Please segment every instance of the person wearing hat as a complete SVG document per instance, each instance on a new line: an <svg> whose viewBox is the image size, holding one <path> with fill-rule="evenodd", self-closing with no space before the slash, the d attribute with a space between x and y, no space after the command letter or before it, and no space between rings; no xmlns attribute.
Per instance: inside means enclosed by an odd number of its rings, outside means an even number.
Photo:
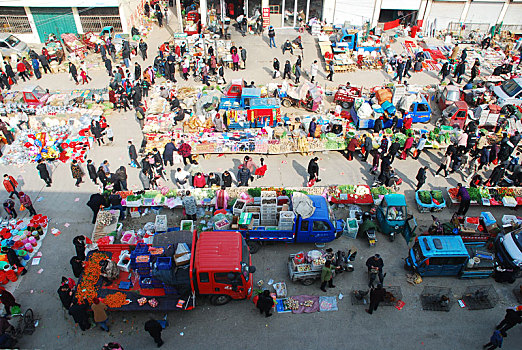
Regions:
<svg viewBox="0 0 522 350"><path fill-rule="evenodd" d="M380 284L382 284L385 276L386 275L382 273L384 264L382 259L380 255L379 254L375 254L375 255L371 257L366 261L366 265L368 269L369 277L369 287L372 288L374 287L374 282L378 274Z"/></svg>
<svg viewBox="0 0 522 350"><path fill-rule="evenodd" d="M271 24L268 29L269 42L269 46L271 49L273 44L273 47L277 48L277 47L275 43L275 31L273 26Z"/></svg>

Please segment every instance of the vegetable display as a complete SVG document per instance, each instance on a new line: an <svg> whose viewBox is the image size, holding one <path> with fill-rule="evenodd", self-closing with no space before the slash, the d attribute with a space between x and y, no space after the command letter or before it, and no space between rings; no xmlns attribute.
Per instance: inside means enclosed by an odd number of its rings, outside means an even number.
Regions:
<svg viewBox="0 0 522 350"><path fill-rule="evenodd" d="M126 304L126 295L120 292L115 293L107 295L104 299L104 303L110 308L119 308L124 305Z"/></svg>
<svg viewBox="0 0 522 350"><path fill-rule="evenodd" d="M432 199L431 195L429 191L418 191L418 195L421 202L421 203L429 205L433 204L432 203Z"/></svg>
<svg viewBox="0 0 522 350"><path fill-rule="evenodd" d="M100 276L101 268L99 262L107 258L106 254L99 252L95 252L91 254L88 260L85 264L83 275L81 281L77 287L76 292L76 297L79 302L82 303L86 301L90 303L93 298L97 296L97 289L96 285L98 281Z"/></svg>

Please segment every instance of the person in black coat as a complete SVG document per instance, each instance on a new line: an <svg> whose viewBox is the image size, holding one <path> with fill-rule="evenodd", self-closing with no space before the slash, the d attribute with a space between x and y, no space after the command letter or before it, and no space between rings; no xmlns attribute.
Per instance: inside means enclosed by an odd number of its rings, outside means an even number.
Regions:
<svg viewBox="0 0 522 350"><path fill-rule="evenodd" d="M446 61L443 65L441 69L439 74L442 76L441 83L450 75L449 61Z"/></svg>
<svg viewBox="0 0 522 350"><path fill-rule="evenodd" d="M163 329L160 323L153 319L149 319L144 325L144 330L147 331L154 340L157 345L157 347L161 347L164 343L164 342L161 337L161 333Z"/></svg>
<svg viewBox="0 0 522 350"><path fill-rule="evenodd" d="M223 184L226 187L231 187L233 179L232 178L231 174L227 171L225 171L222 176Z"/></svg>
<svg viewBox="0 0 522 350"><path fill-rule="evenodd" d="M394 160L396 155L400 148L401 147L398 139L396 138L391 144L389 150L388 155L390 158L390 165L392 164Z"/></svg>
<svg viewBox="0 0 522 350"><path fill-rule="evenodd" d="M411 78L411 74L409 72L412 67L412 58L410 57L409 56L404 66L404 71L403 75L404 77L407 76L410 78Z"/></svg>
<svg viewBox="0 0 522 350"><path fill-rule="evenodd" d="M274 80L276 77L278 71L279 73L280 67L280 63L277 58L274 58L273 63L273 70L274 68L273 76Z"/></svg>
<svg viewBox="0 0 522 350"><path fill-rule="evenodd" d="M379 118L375 120L374 126L373 129L374 133L378 134L383 128L383 119L384 118L380 117Z"/></svg>
<svg viewBox="0 0 522 350"><path fill-rule="evenodd" d="M9 264L13 267L20 268L18 267L23 267L21 263L20 262L20 258L17 254L14 249L6 247L2 247L2 253L6 254L8 259ZM27 271L24 267L21 275L26 275Z"/></svg>
<svg viewBox="0 0 522 350"><path fill-rule="evenodd" d="M522 323L522 311L518 311L511 309L506 309L506 314L503 320L496 327L496 329L500 331L503 337L504 337L508 336L507 335L506 331L518 324Z"/></svg>
<svg viewBox="0 0 522 350"><path fill-rule="evenodd" d="M170 162L170 166L173 166L173 155L176 150L177 152L177 148L174 143L174 140L171 140L170 142L166 144L164 149L163 156L163 160L165 165L168 165Z"/></svg>
<svg viewBox="0 0 522 350"><path fill-rule="evenodd" d="M63 277L62 278L62 283L57 291L58 294L63 307L68 311L72 303L73 298L72 295L72 291L69 287L67 278Z"/></svg>
<svg viewBox="0 0 522 350"><path fill-rule="evenodd" d="M7 315L11 315L11 308L15 306L21 307L22 306L18 303L17 303L14 297L11 293L6 290L0 290L0 301L5 307L5 311Z"/></svg>
<svg viewBox="0 0 522 350"><path fill-rule="evenodd" d="M318 157L313 157L309 162L308 166L307 171L309 175L309 181L313 180L314 178L318 183L320 180L318 176L319 172L319 167L317 163L318 159Z"/></svg>
<svg viewBox="0 0 522 350"><path fill-rule="evenodd" d="M248 182L250 179L251 175L250 170L246 167L243 166L238 172L238 176L237 179L239 183L239 186L247 186L248 188Z"/></svg>
<svg viewBox="0 0 522 350"><path fill-rule="evenodd" d="M131 143L133 142L129 140L128 143L128 152L131 163L132 166L133 162L139 169L140 167L139 163L137 160L138 157L137 152L135 146Z"/></svg>
<svg viewBox="0 0 522 350"><path fill-rule="evenodd" d="M51 177L48 170L46 163L42 160L44 159L39 159L38 162L37 169L39 173L41 179L44 180L47 185L46 187L51 187L52 181Z"/></svg>
<svg viewBox="0 0 522 350"><path fill-rule="evenodd" d="M95 166L92 164L92 160L89 159L87 162L87 168L89 176L93 183L97 185L97 174Z"/></svg>
<svg viewBox="0 0 522 350"><path fill-rule="evenodd" d="M98 178L102 184L104 190L107 185L108 181L107 175L104 170L103 167L100 166L97 171L96 174Z"/></svg>
<svg viewBox="0 0 522 350"><path fill-rule="evenodd" d="M86 255L85 254L86 244L86 240L85 236L81 235L79 235L73 238L73 245L75 246L76 254L77 256L83 260L85 260Z"/></svg>
<svg viewBox="0 0 522 350"><path fill-rule="evenodd" d="M505 168L503 164L500 164L494 168L493 171L488 180L489 185L495 187L500 180L504 177L505 172Z"/></svg>
<svg viewBox="0 0 522 350"><path fill-rule="evenodd" d="M89 201L87 202L87 206L93 211L93 215L92 224L95 224L97 216L97 215L100 209L100 206L105 206L106 202L104 197L101 194L97 193L92 195L91 194Z"/></svg>
<svg viewBox="0 0 522 350"><path fill-rule="evenodd" d="M38 60L39 60L43 69L44 73L51 73L51 70L49 65L49 61L48 61L46 56L42 54L38 56Z"/></svg>
<svg viewBox="0 0 522 350"><path fill-rule="evenodd" d="M71 75L76 84L77 86L78 84L78 77L77 79L78 74L76 66L71 62L69 64L69 72Z"/></svg>
<svg viewBox="0 0 522 350"><path fill-rule="evenodd" d="M457 83L460 84L462 81L464 73L465 75L466 66L466 62L464 61L460 61L457 65L455 69L455 73L454 77L458 78L457 79Z"/></svg>
<svg viewBox="0 0 522 350"><path fill-rule="evenodd" d="M76 256L73 256L70 260L71 268L72 266L73 273L76 278L79 278L83 271L83 261L80 257Z"/></svg>
<svg viewBox="0 0 522 350"><path fill-rule="evenodd" d="M90 127L93 134L100 147L102 143L104 144L102 132L99 122L98 122L94 120L91 121L91 125Z"/></svg>
<svg viewBox="0 0 522 350"><path fill-rule="evenodd" d="M417 192L424 184L426 180L427 176L426 172L428 168L429 167L425 166L420 168L417 174L416 179L418 182L416 189Z"/></svg>
<svg viewBox="0 0 522 350"><path fill-rule="evenodd" d="M80 305L75 299L69 309L69 313L73 318L74 320L79 326L82 331L86 331L91 327L88 314L87 312L89 307L87 301L83 301Z"/></svg>
<svg viewBox="0 0 522 350"><path fill-rule="evenodd" d="M135 80L139 80L141 77L141 67L138 62L135 62L134 73L134 78Z"/></svg>
<svg viewBox="0 0 522 350"><path fill-rule="evenodd" d="M274 301L272 297L270 295L270 291L268 290L264 290L262 294L259 294L257 304L256 302L256 307L259 309L261 314L265 312L265 317L269 317L273 315L270 312L272 308L274 305Z"/></svg>
<svg viewBox="0 0 522 350"><path fill-rule="evenodd" d="M216 174L212 172L210 173L209 174L207 180L207 186L209 187L216 186L220 186L220 177Z"/></svg>
<svg viewBox="0 0 522 350"><path fill-rule="evenodd" d="M378 307L380 302L383 301L386 294L386 290L383 287L381 283L379 283L378 285L377 283L377 288L372 288L370 292L370 300L369 309L364 310L370 314L377 310Z"/></svg>
<svg viewBox="0 0 522 350"><path fill-rule="evenodd" d="M364 140L364 148L365 150L364 155L362 159L362 161L367 161L369 155L373 148L373 142L370 136L368 135L367 134Z"/></svg>
<svg viewBox="0 0 522 350"><path fill-rule="evenodd" d="M287 76L289 80L290 78L291 80L291 65L289 60L287 60L285 64L283 76L283 77L281 78L286 79Z"/></svg>

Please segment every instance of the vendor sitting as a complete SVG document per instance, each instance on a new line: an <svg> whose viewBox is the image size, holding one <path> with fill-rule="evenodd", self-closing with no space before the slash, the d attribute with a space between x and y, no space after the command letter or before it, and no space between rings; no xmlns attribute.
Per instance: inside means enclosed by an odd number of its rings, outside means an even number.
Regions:
<svg viewBox="0 0 522 350"><path fill-rule="evenodd" d="M301 36L299 36L293 40L292 43L296 45L302 50L303 48L302 43Z"/></svg>
<svg viewBox="0 0 522 350"><path fill-rule="evenodd" d="M291 42L289 40L285 40L287 41L282 45L282 51L283 55L288 49L290 51L293 56L293 48Z"/></svg>
<svg viewBox="0 0 522 350"><path fill-rule="evenodd" d="M106 259L99 262L100 268L101 266L100 276L104 282L106 286L111 285L114 280L118 279L120 270L119 269L116 263L110 259Z"/></svg>

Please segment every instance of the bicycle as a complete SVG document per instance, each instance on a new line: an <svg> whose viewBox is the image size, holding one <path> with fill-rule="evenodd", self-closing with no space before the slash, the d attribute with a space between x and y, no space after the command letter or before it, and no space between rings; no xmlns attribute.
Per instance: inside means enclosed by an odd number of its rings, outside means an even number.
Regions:
<svg viewBox="0 0 522 350"><path fill-rule="evenodd" d="M18 318L17 324L13 328L10 333L12 337L16 339L20 339L24 335L32 335L38 325L39 321L38 319L35 319L33 309L29 308L22 314L11 315L11 320Z"/></svg>

